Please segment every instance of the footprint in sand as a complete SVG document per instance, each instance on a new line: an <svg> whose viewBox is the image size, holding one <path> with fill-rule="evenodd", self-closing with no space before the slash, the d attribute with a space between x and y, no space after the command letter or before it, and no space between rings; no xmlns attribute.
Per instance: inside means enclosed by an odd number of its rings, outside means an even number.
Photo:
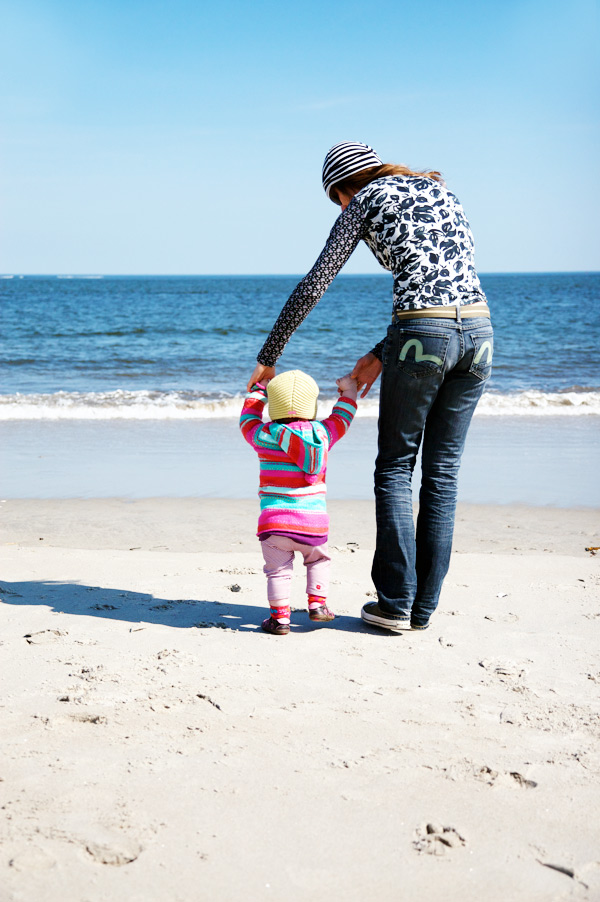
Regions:
<svg viewBox="0 0 600 902"><path fill-rule="evenodd" d="M58 641L59 639L68 635L66 631L50 629L24 635L24 637L29 644L39 645L52 643Z"/></svg>
<svg viewBox="0 0 600 902"><path fill-rule="evenodd" d="M124 866L136 860L143 850L143 846L136 840L123 836L116 836L113 838L103 839L99 841L91 840L84 843L85 850L92 858L98 864L116 867Z"/></svg>
<svg viewBox="0 0 600 902"><path fill-rule="evenodd" d="M428 823L425 827L422 826L417 828L413 842L413 846L417 852L438 856L446 854L451 849L461 848L467 845L466 840L453 826L445 826L435 823Z"/></svg>
<svg viewBox="0 0 600 902"><path fill-rule="evenodd" d="M504 659L485 659L479 662L479 666L493 674L499 676L500 678L505 677L520 679L526 675L527 670L515 661Z"/></svg>
<svg viewBox="0 0 600 902"><path fill-rule="evenodd" d="M221 568L216 572L224 573L230 575L256 575L259 571L255 569L251 568L244 567L240 568L234 567L232 568Z"/></svg>
<svg viewBox="0 0 600 902"><path fill-rule="evenodd" d="M531 789L537 787L537 782L527 778L518 772L502 772L496 771L487 766L483 766L475 771L475 778L492 786L497 786L501 785Z"/></svg>
<svg viewBox="0 0 600 902"><path fill-rule="evenodd" d="M74 714L68 715L68 719L81 723L101 724L105 724L108 722L106 717L102 715L87 713L82 713L80 714Z"/></svg>

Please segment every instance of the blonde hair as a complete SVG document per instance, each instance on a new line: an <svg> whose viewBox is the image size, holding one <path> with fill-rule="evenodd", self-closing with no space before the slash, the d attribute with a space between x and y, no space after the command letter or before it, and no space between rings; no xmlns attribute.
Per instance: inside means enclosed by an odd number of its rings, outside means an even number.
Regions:
<svg viewBox="0 0 600 902"><path fill-rule="evenodd" d="M372 181L387 176L407 176L428 178L444 184L443 178L440 172L435 170L429 171L425 170L421 171L413 170L406 166L397 164L384 164L363 170L344 179L333 185L330 192L331 199L339 205L337 192L339 188L345 194L355 194Z"/></svg>

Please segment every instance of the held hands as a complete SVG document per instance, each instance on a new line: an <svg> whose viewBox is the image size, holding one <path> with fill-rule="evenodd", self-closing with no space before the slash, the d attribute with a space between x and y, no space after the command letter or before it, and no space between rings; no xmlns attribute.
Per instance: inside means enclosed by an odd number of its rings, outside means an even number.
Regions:
<svg viewBox="0 0 600 902"><path fill-rule="evenodd" d="M382 363L373 353L369 352L358 360L350 375L356 381L359 391L363 387L361 398L365 397L380 374L382 369Z"/></svg>
<svg viewBox="0 0 600 902"><path fill-rule="evenodd" d="M347 374L336 380L336 386L337 384L339 394L352 399L356 401L358 388L356 379L350 374Z"/></svg>
<svg viewBox="0 0 600 902"><path fill-rule="evenodd" d="M269 367L261 364L257 364L251 377L247 385L247 391L250 391L253 385L260 382L265 387L270 380L274 378L275 374L275 367Z"/></svg>

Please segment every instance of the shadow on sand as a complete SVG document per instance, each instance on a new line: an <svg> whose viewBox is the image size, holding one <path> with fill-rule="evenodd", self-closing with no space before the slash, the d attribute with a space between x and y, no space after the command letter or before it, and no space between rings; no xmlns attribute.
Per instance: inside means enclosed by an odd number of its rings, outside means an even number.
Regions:
<svg viewBox="0 0 600 902"><path fill-rule="evenodd" d="M55 612L124 621L134 624L154 624L184 629L195 628L216 628L240 631L260 631L260 625L269 612L267 608L236 602L226 602L204 599L161 599L150 594L67 582L35 580L37 581L3 582L0 586L0 599L5 604L46 606ZM292 631L297 634L313 632L322 629L332 629L355 633L369 633L373 635L392 635L387 631L374 630L364 625L359 617L339 615L328 624L314 624L309 619L307 610L292 610Z"/></svg>

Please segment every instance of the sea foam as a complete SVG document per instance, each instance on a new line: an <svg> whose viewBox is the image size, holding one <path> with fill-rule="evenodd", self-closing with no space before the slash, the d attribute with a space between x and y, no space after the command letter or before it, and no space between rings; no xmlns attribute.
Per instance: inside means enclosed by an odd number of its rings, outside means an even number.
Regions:
<svg viewBox="0 0 600 902"><path fill-rule="evenodd" d="M199 392L183 391L116 390L111 392L58 392L50 394L12 394L0 395L0 420L195 420L238 417L244 399L240 396L208 396ZM484 395L476 410L477 416L600 416L600 391L582 391L546 392L534 390L507 393L489 392ZM375 418L378 414L378 398L374 396L359 401L358 416ZM332 397L320 399L318 413L320 419L328 415L334 402Z"/></svg>

